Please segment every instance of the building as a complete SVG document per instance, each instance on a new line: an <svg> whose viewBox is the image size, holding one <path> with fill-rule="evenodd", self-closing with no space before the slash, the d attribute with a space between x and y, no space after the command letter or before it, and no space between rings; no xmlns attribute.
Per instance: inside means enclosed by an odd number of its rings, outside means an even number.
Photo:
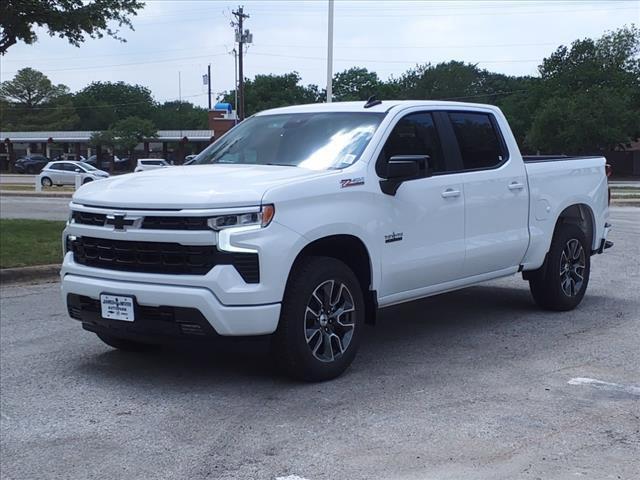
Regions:
<svg viewBox="0 0 640 480"><path fill-rule="evenodd" d="M90 145L91 131L56 131L34 132L0 132L0 171L10 171L15 160L25 155L40 154L52 159L61 155L71 158L89 157L94 154L102 153L104 148ZM177 164L182 164L186 155L198 153L214 141L214 130L159 130L156 138L142 141L135 149L134 154L135 158L157 157L172 161Z"/></svg>

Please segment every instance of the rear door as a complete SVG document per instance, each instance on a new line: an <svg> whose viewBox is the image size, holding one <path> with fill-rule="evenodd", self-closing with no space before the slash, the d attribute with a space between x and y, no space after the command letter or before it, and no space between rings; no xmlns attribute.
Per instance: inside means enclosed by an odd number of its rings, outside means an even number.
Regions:
<svg viewBox="0 0 640 480"><path fill-rule="evenodd" d="M464 275L469 277L519 266L526 251L529 239L528 224L529 198L525 168L518 151L511 156L493 113L474 111L449 111L447 115L455 137L462 165L465 202L465 225L466 247Z"/></svg>
<svg viewBox="0 0 640 480"><path fill-rule="evenodd" d="M383 178L388 159L395 155L428 155L430 159L429 165L432 175L427 177L425 169L422 177L404 182L394 196L380 193L381 211L379 228L382 276L379 293L383 304L423 295L429 287L458 279L462 276L465 246L464 231L464 197L461 173L451 173L452 168L447 159L448 146L442 143L437 121L439 114L426 111L415 111L404 116L397 121L385 143L376 165L376 173Z"/></svg>

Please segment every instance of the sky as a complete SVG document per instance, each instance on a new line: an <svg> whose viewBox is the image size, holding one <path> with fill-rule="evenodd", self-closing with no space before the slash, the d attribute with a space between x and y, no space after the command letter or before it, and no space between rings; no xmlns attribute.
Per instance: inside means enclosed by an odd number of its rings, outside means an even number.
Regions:
<svg viewBox="0 0 640 480"><path fill-rule="evenodd" d="M328 0L269 1L261 0L238 2L203 0L146 0L146 6L133 18L134 32L125 28L119 31L128 42L123 43L111 38L89 39L78 48L57 37L50 37L44 29L37 29L39 40L30 46L20 43L10 48L5 56L0 58L0 81L11 79L19 68L31 67L44 72L53 82L67 85L74 92L95 81L120 81L147 86L159 102L181 98L203 106L207 105L206 89L202 77L210 63L212 67L212 90L217 94L234 88L234 32L231 12L241 4L250 16L245 25L253 35L253 44L248 47L245 57L245 78L258 74L299 72L303 83L326 87ZM334 20L334 73L357 65L378 73L381 78L397 77L416 64L457 60L474 63L489 70L514 75L536 75L539 63L560 45L568 45L576 39L601 36L604 32L634 23L640 26L640 0L436 1L357 1L335 0Z"/></svg>

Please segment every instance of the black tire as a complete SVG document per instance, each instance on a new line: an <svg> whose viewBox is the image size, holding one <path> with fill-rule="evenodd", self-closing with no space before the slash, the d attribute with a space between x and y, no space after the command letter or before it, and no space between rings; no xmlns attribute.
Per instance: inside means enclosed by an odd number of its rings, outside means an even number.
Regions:
<svg viewBox="0 0 640 480"><path fill-rule="evenodd" d="M41 180L41 185L44 187L50 187L53 185L52 180L48 177L42 177Z"/></svg>
<svg viewBox="0 0 640 480"><path fill-rule="evenodd" d="M93 181L91 178L86 178L82 183L83 185L89 183Z"/></svg>
<svg viewBox="0 0 640 480"><path fill-rule="evenodd" d="M116 349L132 352L138 352L147 351L151 349L152 345L121 338L112 336L112 335L101 333L96 333L99 339L103 341L106 344Z"/></svg>
<svg viewBox="0 0 640 480"><path fill-rule="evenodd" d="M342 374L354 360L360 344L365 315L365 306L361 286L355 274L342 262L336 259L327 257L307 257L298 261L291 274L285 292L278 328L274 337L272 347L277 363L291 378L313 382L329 380ZM332 287L336 292L327 294L330 299L329 304L324 306L317 295L327 298L326 292ZM319 315L308 312L308 306L317 311L325 312L325 308L332 313ZM339 316L340 304L349 311Z"/></svg>
<svg viewBox="0 0 640 480"><path fill-rule="evenodd" d="M566 311L574 309L582 300L586 291L589 280L591 247L584 232L578 226L571 224L560 224L556 229L545 263L542 267L529 275L530 290L536 303L544 309L559 311ZM569 260L567 254L576 241L579 245L583 255L578 254L579 258ZM582 267L576 266L582 263ZM579 280L581 274L583 280Z"/></svg>

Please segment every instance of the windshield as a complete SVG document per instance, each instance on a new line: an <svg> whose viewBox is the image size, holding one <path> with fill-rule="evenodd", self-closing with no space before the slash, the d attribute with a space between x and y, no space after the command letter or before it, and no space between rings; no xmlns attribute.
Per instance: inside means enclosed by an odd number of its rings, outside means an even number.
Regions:
<svg viewBox="0 0 640 480"><path fill-rule="evenodd" d="M384 113L374 113L323 112L315 113L278 114L251 117L234 128L198 155L192 164L244 164L296 166L317 170L345 168L358 160L384 116Z"/></svg>
<svg viewBox="0 0 640 480"><path fill-rule="evenodd" d="M79 166L80 166L83 168L88 171L93 171L98 169L89 164L84 162L78 162Z"/></svg>

